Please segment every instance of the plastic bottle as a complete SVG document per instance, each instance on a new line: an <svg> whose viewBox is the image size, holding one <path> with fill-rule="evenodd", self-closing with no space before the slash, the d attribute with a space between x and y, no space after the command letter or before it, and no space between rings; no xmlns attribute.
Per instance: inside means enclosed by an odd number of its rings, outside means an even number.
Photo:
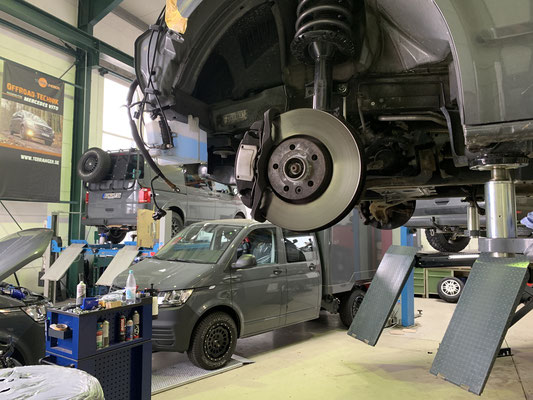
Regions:
<svg viewBox="0 0 533 400"><path fill-rule="evenodd" d="M120 315L119 320L119 342L123 342L125 341L126 327L126 320L124 315Z"/></svg>
<svg viewBox="0 0 533 400"><path fill-rule="evenodd" d="M104 319L102 326L103 324L103 348L105 348L109 347L109 321L105 320Z"/></svg>
<svg viewBox="0 0 533 400"><path fill-rule="evenodd" d="M76 305L79 306L82 304L83 300L86 296L86 286L84 282L82 281L80 281L76 288Z"/></svg>
<svg viewBox="0 0 533 400"><path fill-rule="evenodd" d="M136 300L136 283L134 275L132 270L130 270L129 273L126 283L126 303L129 304L134 303Z"/></svg>
<svg viewBox="0 0 533 400"><path fill-rule="evenodd" d="M127 341L131 341L133 337L133 321L130 319L129 319L126 324L126 328L125 339Z"/></svg>
<svg viewBox="0 0 533 400"><path fill-rule="evenodd" d="M99 349L103 348L103 323L101 322L97 322L96 339L96 348Z"/></svg>
<svg viewBox="0 0 533 400"><path fill-rule="evenodd" d="M140 316L138 312L136 311L134 311L132 319L133 321L133 339L135 339L139 338L140 334Z"/></svg>

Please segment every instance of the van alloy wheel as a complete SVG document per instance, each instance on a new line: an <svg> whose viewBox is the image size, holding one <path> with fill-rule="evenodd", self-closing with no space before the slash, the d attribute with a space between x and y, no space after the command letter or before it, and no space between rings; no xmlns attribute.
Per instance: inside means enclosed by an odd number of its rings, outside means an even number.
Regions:
<svg viewBox="0 0 533 400"><path fill-rule="evenodd" d="M207 334L204 344L204 351L207 357L213 361L218 361L229 349L231 341L231 333L229 327L225 323L221 322L211 327Z"/></svg>

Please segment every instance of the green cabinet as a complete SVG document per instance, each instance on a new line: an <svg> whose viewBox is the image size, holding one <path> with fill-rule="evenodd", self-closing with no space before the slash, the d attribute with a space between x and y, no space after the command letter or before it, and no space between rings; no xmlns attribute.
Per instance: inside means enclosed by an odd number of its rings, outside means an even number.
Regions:
<svg viewBox="0 0 533 400"><path fill-rule="evenodd" d="M415 295L420 295L424 297L429 297L429 295L438 295L437 287L440 280L446 277L467 277L470 270L470 267L460 267L456 268L414 268L414 289Z"/></svg>
<svg viewBox="0 0 533 400"><path fill-rule="evenodd" d="M425 296L426 294L425 277L424 269L420 268L415 268L414 271L414 291L415 295L420 295Z"/></svg>

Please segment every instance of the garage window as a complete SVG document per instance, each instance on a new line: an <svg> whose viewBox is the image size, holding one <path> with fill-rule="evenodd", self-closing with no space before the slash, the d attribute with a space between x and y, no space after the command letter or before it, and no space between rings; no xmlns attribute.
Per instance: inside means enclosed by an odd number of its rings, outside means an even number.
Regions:
<svg viewBox="0 0 533 400"><path fill-rule="evenodd" d="M103 116L103 123L102 146L103 150L110 150L129 149L135 146L130 130L126 107L125 107L128 89L128 83L112 77L104 77Z"/></svg>

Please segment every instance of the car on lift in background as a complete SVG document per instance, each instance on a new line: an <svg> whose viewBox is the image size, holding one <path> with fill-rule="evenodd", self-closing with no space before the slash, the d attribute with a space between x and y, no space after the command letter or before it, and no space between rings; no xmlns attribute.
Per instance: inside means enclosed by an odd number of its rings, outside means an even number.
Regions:
<svg viewBox="0 0 533 400"><path fill-rule="evenodd" d="M161 167L165 174L179 188L179 192L174 192L160 180L155 178L153 171L147 166L142 155L137 150L133 150L107 152L98 148L91 148L84 153L80 159L77 170L79 176L86 184L85 215L81 218L85 226L97 226L100 232L105 234L112 243L120 243L129 231L135 230L137 225L137 211L141 209L156 209L160 207L172 215L172 237L187 224L198 221L226 218L245 218L247 214L245 206L230 185L220 183L201 175L201 166L197 164L186 165L182 167L170 165Z"/></svg>
<svg viewBox="0 0 533 400"><path fill-rule="evenodd" d="M452 253L459 252L466 248L470 242L470 234L467 229L467 210L469 203L463 198L440 198L442 199L422 200L418 200L416 204L416 208L412 217L404 226L412 228L425 229L425 235L429 243L435 250L446 253ZM527 215L528 212L533 211L533 199L530 197L517 197L517 221ZM481 202L477 204L480 215L480 233L476 232L474 236L485 234L486 224L484 213L485 202ZM527 237L531 236L531 230L520 224L518 226L518 237Z"/></svg>
<svg viewBox="0 0 533 400"><path fill-rule="evenodd" d="M32 140L39 139L43 141L45 145L50 146L54 140L54 134L53 129L42 119L29 111L23 110L13 113L10 123L10 131L12 135L17 134L24 140Z"/></svg>

